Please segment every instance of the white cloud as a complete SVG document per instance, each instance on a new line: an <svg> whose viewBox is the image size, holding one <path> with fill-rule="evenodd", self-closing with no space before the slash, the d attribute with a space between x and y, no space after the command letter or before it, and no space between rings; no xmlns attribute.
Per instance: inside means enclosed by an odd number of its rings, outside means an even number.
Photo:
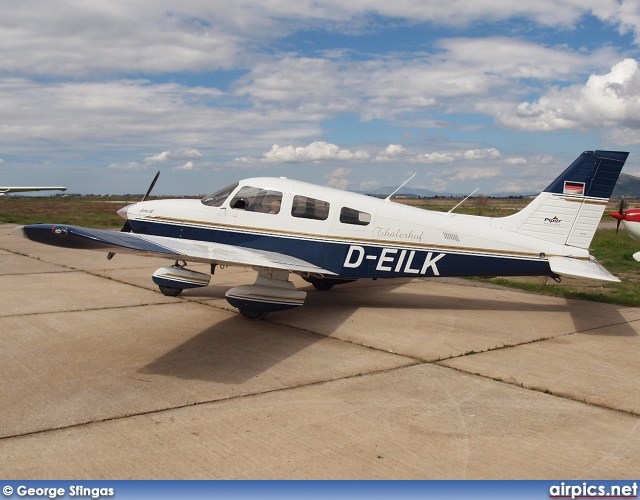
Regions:
<svg viewBox="0 0 640 500"><path fill-rule="evenodd" d="M384 150L379 152L377 156L373 160L377 162L393 161L398 158L406 156L406 149L402 145L390 144Z"/></svg>
<svg viewBox="0 0 640 500"><path fill-rule="evenodd" d="M510 157L512 158L507 158L503 160L503 164L504 163L508 165L525 165L529 162L526 158L520 157Z"/></svg>
<svg viewBox="0 0 640 500"><path fill-rule="evenodd" d="M496 148L466 150L462 151L439 152L419 153L405 149L402 145L389 145L385 150L379 153L373 160L379 162L402 161L410 163L439 164L450 164L459 161L490 160L500 158L500 153Z"/></svg>
<svg viewBox="0 0 640 500"><path fill-rule="evenodd" d="M452 180L463 181L469 180L490 179L497 178L501 173L499 169L493 168L466 168L460 170L456 175L452 177Z"/></svg>
<svg viewBox="0 0 640 500"><path fill-rule="evenodd" d="M165 151L154 156L146 157L144 160L145 163L163 163L168 161L170 153L170 151Z"/></svg>
<svg viewBox="0 0 640 500"><path fill-rule="evenodd" d="M350 181L346 178L351 172L349 168L339 167L324 177L328 178L327 186L339 189L346 189Z"/></svg>
<svg viewBox="0 0 640 500"><path fill-rule="evenodd" d="M379 181L377 181L367 180L369 181L364 181L359 183L359 190L361 191L368 192L373 191L382 185Z"/></svg>
<svg viewBox="0 0 640 500"><path fill-rule="evenodd" d="M455 155L466 160L491 159L495 159L501 156L500 152L494 148L485 149L467 150L463 152L459 153L455 153Z"/></svg>
<svg viewBox="0 0 640 500"><path fill-rule="evenodd" d="M113 163L108 166L109 169L123 170L130 171L134 171L147 170L149 166L136 162L129 162L125 163Z"/></svg>
<svg viewBox="0 0 640 500"><path fill-rule="evenodd" d="M19 149L27 159L37 149L50 158L60 151L53 165L64 165L69 158L89 158L89 150L113 169L144 170L158 163L166 169L267 169L278 163L310 164L321 162L367 163L373 173L400 164L445 165L442 176L461 175L460 166L541 165L523 152L510 159L499 155L506 141L481 115L488 115L507 128L532 131L570 129L595 130L605 135L600 143L640 144L639 71L632 58L608 69L623 58L615 53L633 54L633 47L615 47L629 42L617 40L597 49L598 37L578 47L583 23L593 30L594 16L621 31L638 35L640 26L637 0L541 0L534 2L452 0L444 3L433 0L358 0L351 2L335 0L187 0L179 4L165 0L86 2L63 0L54 3L26 0L4 10L0 24L0 110L0 146L13 165ZM358 52L346 37L324 43L335 33L386 35L404 23L438 28L439 41L426 28L423 43L398 39L382 49L374 43ZM353 146L383 139L385 127L391 130L387 142L411 129L415 137L404 144ZM373 123L337 136L343 116L350 125L355 116ZM481 33L471 28L495 24L502 36L464 37L461 33ZM437 129L438 142L419 142L420 129ZM568 44L562 45L563 29L577 30ZM327 137L341 137L341 146L318 141ZM469 136L476 130L487 132L480 140ZM476 149L479 140L496 148ZM512 19L514 36L504 35ZM426 150L428 144L439 144L437 151Z"/></svg>
<svg viewBox="0 0 640 500"><path fill-rule="evenodd" d="M496 118L503 126L519 130L535 131L569 129L593 129L615 125L640 130L640 74L637 61L633 59L625 59L612 67L609 73L602 75L591 75L585 84L578 84L565 88L554 88L534 103L522 102L515 112L498 114Z"/></svg>
<svg viewBox="0 0 640 500"><path fill-rule="evenodd" d="M306 125L307 117L300 117L278 110L233 109L212 104L210 98L218 94L213 88L210 95L206 89L177 84L154 84L146 80L120 80L84 83L74 82L38 82L22 79L0 77L0 108L2 112L0 123L0 143L13 144L28 140L40 140L70 142L76 147L84 143L128 143L145 150L174 143L177 149L169 151L165 149L155 155L148 156L150 162L158 162L166 151L168 159L179 161L197 159L202 147L217 147L219 151L236 149L245 145L264 147L273 143L273 137L309 138L321 132L317 125Z"/></svg>
<svg viewBox="0 0 640 500"><path fill-rule="evenodd" d="M192 159L198 159L203 157L202 153L195 149L182 149L174 152L170 151L164 151L155 155L147 157L144 160L145 163L164 163L170 161L178 161Z"/></svg>
<svg viewBox="0 0 640 500"><path fill-rule="evenodd" d="M410 159L410 161L421 163L434 164L443 164L452 163L456 161L456 159L453 154L445 152L446 153L433 152L435 153L427 153L418 157Z"/></svg>
<svg viewBox="0 0 640 500"><path fill-rule="evenodd" d="M320 142L314 142L305 147L284 146L274 145L271 150L263 154L261 161L271 163L302 163L307 162L330 161L365 160L369 158L369 153L363 150L358 150L354 153L348 150L326 142L318 141Z"/></svg>
<svg viewBox="0 0 640 500"><path fill-rule="evenodd" d="M537 192L537 188L532 188L527 191L527 185L518 182L510 181L501 182L496 185L495 190L498 193L528 193L533 194Z"/></svg>
<svg viewBox="0 0 640 500"><path fill-rule="evenodd" d="M482 21L491 23L516 18L533 20L542 25L562 28L573 27L587 14L618 27L619 32L640 32L640 14L635 0L540 0L532 2L451 0L445 3L433 0L400 0L390 3L385 0L365 0L350 2L339 0L221 0L214 2L192 0L178 4L166 0L91 2L60 0L56 2L40 2L37 9L31 1L13 2L11 9L5 9L0 27L0 68L14 73L36 75L71 75L120 74L124 72L161 73L181 71L201 71L246 67L252 58L251 48L283 37L300 28L324 27L350 34L371 30L372 14L410 22L426 22L459 27Z"/></svg>
<svg viewBox="0 0 640 500"><path fill-rule="evenodd" d="M193 162L190 161L180 166L176 167L171 170L175 171L183 171L194 170L195 168L195 166Z"/></svg>
<svg viewBox="0 0 640 500"><path fill-rule="evenodd" d="M447 181L443 179L437 178L431 180L427 187L429 189L436 192L441 192L439 193L446 191L448 186L448 181Z"/></svg>

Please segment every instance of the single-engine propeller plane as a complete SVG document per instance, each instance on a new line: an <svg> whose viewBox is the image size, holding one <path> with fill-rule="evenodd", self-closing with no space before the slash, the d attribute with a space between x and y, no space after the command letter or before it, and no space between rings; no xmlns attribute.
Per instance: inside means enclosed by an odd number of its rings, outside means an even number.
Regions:
<svg viewBox="0 0 640 500"><path fill-rule="evenodd" d="M609 214L613 218L617 219L616 233L618 231L621 222L631 238L637 241L640 241L640 209L637 208L633 209L624 209L624 200L621 198L618 212L614 212ZM637 261L640 261L640 252L635 252L632 257Z"/></svg>
<svg viewBox="0 0 640 500"><path fill-rule="evenodd" d="M549 276L558 280L563 275L610 281L619 281L591 256L588 249L628 153L611 151L588 151L583 153L523 210L511 216L496 218L429 211L367 196L282 178L252 178L233 184L199 200L157 200L134 203L117 211L126 221L121 232L85 228L59 224L37 224L18 227L13 233L38 242L63 247L162 257L176 261L174 265L158 269L151 277L165 295L178 295L183 289L207 286L211 275L186 269L186 262L209 263L213 274L216 265L253 267L258 273L254 284L234 287L226 292L226 299L247 318L258 319L269 313L303 305L307 292L298 289L288 280L290 273L298 274L318 290L327 290L338 284L364 279L405 277L496 276Z"/></svg>

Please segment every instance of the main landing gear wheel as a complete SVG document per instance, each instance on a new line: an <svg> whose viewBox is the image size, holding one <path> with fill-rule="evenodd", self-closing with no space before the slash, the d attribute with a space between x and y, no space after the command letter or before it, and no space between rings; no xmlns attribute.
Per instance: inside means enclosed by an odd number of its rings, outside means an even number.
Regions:
<svg viewBox="0 0 640 500"><path fill-rule="evenodd" d="M267 316L268 312L241 308L243 309L239 309L240 314L245 318L251 320L259 320L263 319Z"/></svg>
<svg viewBox="0 0 640 500"><path fill-rule="evenodd" d="M310 278L302 278L306 281L312 284L315 289L321 291L327 291L333 288L336 283L335 280L325 279L321 279L309 277Z"/></svg>
<svg viewBox="0 0 640 500"><path fill-rule="evenodd" d="M182 288L169 287L167 286L159 285L159 288L163 295L168 296L175 297L181 294L183 290Z"/></svg>

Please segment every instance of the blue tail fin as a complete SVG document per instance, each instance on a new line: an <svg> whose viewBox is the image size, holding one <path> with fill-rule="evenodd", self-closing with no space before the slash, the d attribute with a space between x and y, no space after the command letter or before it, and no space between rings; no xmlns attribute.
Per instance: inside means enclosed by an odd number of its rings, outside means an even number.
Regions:
<svg viewBox="0 0 640 500"><path fill-rule="evenodd" d="M608 199L611 195L621 170L628 156L629 152L607 151L586 151L581 154L565 171L544 190L546 192L560 194L575 194L582 196Z"/></svg>

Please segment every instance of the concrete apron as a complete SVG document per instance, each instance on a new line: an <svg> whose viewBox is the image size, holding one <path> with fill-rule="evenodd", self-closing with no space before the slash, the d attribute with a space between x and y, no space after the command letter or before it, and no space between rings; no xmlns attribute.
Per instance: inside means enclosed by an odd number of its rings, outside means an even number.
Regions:
<svg viewBox="0 0 640 500"><path fill-rule="evenodd" d="M10 224L0 227L0 404L0 470L9 478L636 478L640 447L639 368L637 363L639 310L465 285L455 281L364 281L318 293L296 277L296 284L310 291L305 305L298 310L273 314L264 322L249 322L236 315L222 297L229 286L254 282L255 272L234 268L217 272L209 289L188 291L179 298L163 297L151 283L150 274L167 261L118 255L111 262L98 253L57 250L9 236Z"/></svg>

